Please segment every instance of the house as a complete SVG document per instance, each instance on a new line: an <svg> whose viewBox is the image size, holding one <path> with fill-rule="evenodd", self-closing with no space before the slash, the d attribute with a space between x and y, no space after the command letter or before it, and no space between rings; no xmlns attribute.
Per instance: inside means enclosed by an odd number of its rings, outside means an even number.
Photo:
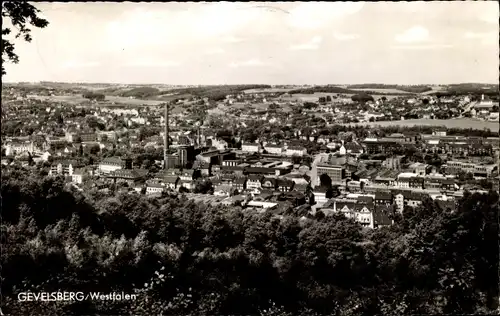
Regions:
<svg viewBox="0 0 500 316"><path fill-rule="evenodd" d="M379 191L375 192L375 197L374 201L376 205L391 205L393 201L393 197L391 193L389 192L388 192Z"/></svg>
<svg viewBox="0 0 500 316"><path fill-rule="evenodd" d="M273 178L264 178L264 180L262 182L262 189L266 190L270 190L272 191L276 190L277 186L277 179Z"/></svg>
<svg viewBox="0 0 500 316"><path fill-rule="evenodd" d="M241 192L246 189L247 185L247 178L245 177L238 177L234 182L233 187L239 191L237 192Z"/></svg>
<svg viewBox="0 0 500 316"><path fill-rule="evenodd" d="M52 163L51 167L49 171L49 175L66 175L71 176L76 168L80 165L79 164L76 160L67 160L63 161L59 161Z"/></svg>
<svg viewBox="0 0 500 316"><path fill-rule="evenodd" d="M201 175L204 176L210 176L210 164L203 161L196 160L193 165L193 169L198 170L199 170Z"/></svg>
<svg viewBox="0 0 500 316"><path fill-rule="evenodd" d="M384 205L375 205L375 207L373 213L374 228L388 227L394 224L394 220L391 219L390 216L392 213L392 209L390 206Z"/></svg>
<svg viewBox="0 0 500 316"><path fill-rule="evenodd" d="M395 195L395 199L394 199L397 211L402 212L405 206L416 207L422 204L422 202L428 195L420 193L417 193L409 191L404 191Z"/></svg>
<svg viewBox="0 0 500 316"><path fill-rule="evenodd" d="M369 204L360 203L350 200L341 200L335 201L334 208L334 212L344 214L348 218L353 218L364 226L371 228L374 228L373 206L367 205Z"/></svg>
<svg viewBox="0 0 500 316"><path fill-rule="evenodd" d="M327 190L323 187L316 187L313 191L314 201L317 203L315 204L321 205L327 202L328 200L326 197L326 192Z"/></svg>
<svg viewBox="0 0 500 316"><path fill-rule="evenodd" d="M194 180L194 170L190 169L185 169L187 170L183 170L179 176L182 181L190 181Z"/></svg>
<svg viewBox="0 0 500 316"><path fill-rule="evenodd" d="M118 157L109 157L100 162L99 167L99 172L103 174L108 174L117 170L124 169L131 169L132 167L132 160L130 159L125 159Z"/></svg>
<svg viewBox="0 0 500 316"><path fill-rule="evenodd" d="M167 189L175 190L180 179L177 175L166 175L162 180L163 183Z"/></svg>
<svg viewBox="0 0 500 316"><path fill-rule="evenodd" d="M265 151L270 154L278 155L282 155L283 153L283 147L280 145L276 145L268 144L264 146Z"/></svg>
<svg viewBox="0 0 500 316"><path fill-rule="evenodd" d="M260 152L262 148L260 144L258 143L243 143L242 146L241 150L244 152L249 153L256 153Z"/></svg>
<svg viewBox="0 0 500 316"><path fill-rule="evenodd" d="M96 133L81 133L79 136L79 138L81 141L82 142L97 142L98 138Z"/></svg>
<svg viewBox="0 0 500 316"><path fill-rule="evenodd" d="M146 195L160 195L164 192L166 188L165 185L158 183L151 183L147 185L146 190Z"/></svg>
<svg viewBox="0 0 500 316"><path fill-rule="evenodd" d="M130 186L133 186L144 181L149 171L142 169L118 169L105 175L108 179L116 183L126 183Z"/></svg>
<svg viewBox="0 0 500 316"><path fill-rule="evenodd" d="M302 157L306 155L307 155L307 150L305 147L299 146L291 146L287 148L285 152L286 156L297 156Z"/></svg>
<svg viewBox="0 0 500 316"><path fill-rule="evenodd" d="M425 176L430 170L431 169L429 165L428 164L416 162L409 166L409 168L411 171L419 176Z"/></svg>
<svg viewBox="0 0 500 316"><path fill-rule="evenodd" d="M81 169L77 169L75 170L74 170L71 176L72 178L72 182L76 184L81 184L83 183L83 179L84 171Z"/></svg>
<svg viewBox="0 0 500 316"><path fill-rule="evenodd" d="M348 143L344 145L344 147L346 151L347 154L357 155L361 155L363 152L363 147L359 144L355 142L348 142Z"/></svg>
<svg viewBox="0 0 500 316"><path fill-rule="evenodd" d="M221 196L228 197L233 195L235 191L236 190L232 187L233 186L221 184L223 185L219 185L214 188L214 195L217 196Z"/></svg>
<svg viewBox="0 0 500 316"><path fill-rule="evenodd" d="M277 183L277 187L278 191L283 192L288 192L292 191L294 185L294 181L286 179L278 179Z"/></svg>
<svg viewBox="0 0 500 316"><path fill-rule="evenodd" d="M246 200L246 197L242 195L236 195L234 196L228 197L221 202L223 206L224 205L227 206L240 205L244 204Z"/></svg>
<svg viewBox="0 0 500 316"><path fill-rule="evenodd" d="M419 177L417 174L413 173L402 173L398 175L397 180L397 185L402 188L423 188L424 186L424 179L423 177Z"/></svg>
<svg viewBox="0 0 500 316"><path fill-rule="evenodd" d="M248 176L247 184L247 188L250 189L258 189L262 188L262 181L264 180L264 176L255 174L252 174Z"/></svg>
<svg viewBox="0 0 500 316"><path fill-rule="evenodd" d="M28 142L12 142L7 144L6 147L6 156L9 156L25 152L33 153L34 151L34 142L30 142L26 141Z"/></svg>

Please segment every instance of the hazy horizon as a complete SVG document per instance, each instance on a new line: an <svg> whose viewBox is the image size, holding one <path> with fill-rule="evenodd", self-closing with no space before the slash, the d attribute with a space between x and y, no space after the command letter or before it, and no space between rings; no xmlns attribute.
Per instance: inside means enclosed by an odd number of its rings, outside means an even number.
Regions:
<svg viewBox="0 0 500 316"><path fill-rule="evenodd" d="M369 3L348 2L326 3L226 3L33 3L50 23L46 29L32 29L33 43L14 40L16 52L20 59L19 64L6 64L7 75L2 78L4 83L50 81L54 82L153 85L213 85L236 84L299 85L397 84L402 85L444 85L464 83L498 84L499 59L498 34L499 6L497 1L477 2L391 2Z"/></svg>

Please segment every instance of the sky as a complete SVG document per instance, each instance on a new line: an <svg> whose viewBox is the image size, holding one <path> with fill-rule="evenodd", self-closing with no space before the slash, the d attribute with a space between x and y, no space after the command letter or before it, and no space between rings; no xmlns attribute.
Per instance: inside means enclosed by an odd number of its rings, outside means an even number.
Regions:
<svg viewBox="0 0 500 316"><path fill-rule="evenodd" d="M38 81L189 85L194 84L343 84L370 83L403 84L446 84L466 82L499 83L499 5L497 1L476 2L468 1L433 2L343 2L235 3L225 2L203 3L47 3L33 3L50 23L45 29L32 29L32 43L14 40L20 63L6 65L7 75L2 79L7 82Z"/></svg>

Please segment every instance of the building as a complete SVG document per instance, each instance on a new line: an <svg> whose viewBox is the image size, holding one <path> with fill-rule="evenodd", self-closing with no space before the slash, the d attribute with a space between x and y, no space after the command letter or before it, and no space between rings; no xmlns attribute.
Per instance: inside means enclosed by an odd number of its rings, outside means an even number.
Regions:
<svg viewBox="0 0 500 316"><path fill-rule="evenodd" d="M285 179L278 179L277 184L277 190L281 192L291 192L293 189L295 182L291 180Z"/></svg>
<svg viewBox="0 0 500 316"><path fill-rule="evenodd" d="M231 185L227 185L223 184L221 185L219 185L214 188L214 194L215 196L226 197L232 196L234 194L235 190Z"/></svg>
<svg viewBox="0 0 500 316"><path fill-rule="evenodd" d="M374 216L373 212L375 208L373 204L366 203L357 199L347 198L340 199L331 199L321 207L321 211L322 211L327 215L335 213L339 213L344 215L348 218L352 218L359 222L362 225L366 227L373 228L375 227L374 222Z"/></svg>
<svg viewBox="0 0 500 316"><path fill-rule="evenodd" d="M35 147L34 142L27 141L25 142L12 142L7 144L6 146L6 150L5 152L6 156L10 156L26 152L33 153L34 153L35 149Z"/></svg>
<svg viewBox="0 0 500 316"><path fill-rule="evenodd" d="M168 189L175 190L180 179L177 175L168 175L164 177L162 181L166 188Z"/></svg>
<svg viewBox="0 0 500 316"><path fill-rule="evenodd" d="M147 185L146 190L146 195L160 195L164 192L166 188L163 184L157 183L151 183Z"/></svg>
<svg viewBox="0 0 500 316"><path fill-rule="evenodd" d="M420 188L420 189L424 187L424 179L423 177L419 177L417 174L413 173L402 173L397 176L397 186L401 188Z"/></svg>
<svg viewBox="0 0 500 316"><path fill-rule="evenodd" d="M72 182L76 184L82 184L83 182L83 177L84 173L83 170L79 169L75 169L77 170L73 170L71 177L72 178Z"/></svg>
<svg viewBox="0 0 500 316"><path fill-rule="evenodd" d="M233 187L239 191L237 192L241 192L247 188L247 178L245 177L238 177L240 178L236 178L233 184Z"/></svg>
<svg viewBox="0 0 500 316"><path fill-rule="evenodd" d="M244 152L249 153L257 153L261 151L261 145L258 143L243 143L242 146L241 150Z"/></svg>
<svg viewBox="0 0 500 316"><path fill-rule="evenodd" d="M414 173L422 177L427 175L431 168L428 164L420 163L417 162L409 166L409 169Z"/></svg>
<svg viewBox="0 0 500 316"><path fill-rule="evenodd" d="M130 159L125 159L118 157L108 157L110 158L105 158L99 165L99 172L103 174L108 174L117 170L124 169L131 169L132 167L132 160Z"/></svg>
<svg viewBox="0 0 500 316"><path fill-rule="evenodd" d="M320 183L320 177L323 173L327 175L331 178L332 182L340 182L344 179L345 171L343 166L337 165L332 165L323 163L319 163L316 167L316 173L317 185L321 184Z"/></svg>
<svg viewBox="0 0 500 316"><path fill-rule="evenodd" d="M282 155L284 151L283 147L281 145L277 145L267 144L269 145L265 145L264 148L267 153L277 155Z"/></svg>
<svg viewBox="0 0 500 316"><path fill-rule="evenodd" d="M126 183L130 186L134 186L145 181L148 171L141 169L117 169L113 171L106 174L107 179L112 181L115 183Z"/></svg>
<svg viewBox="0 0 500 316"><path fill-rule="evenodd" d="M402 149L401 143L391 140L366 139L363 143L366 149L366 153L369 154L393 154L398 151Z"/></svg>
<svg viewBox="0 0 500 316"><path fill-rule="evenodd" d="M375 192L375 200L374 198L375 205L391 205L393 202L393 197L391 193L389 192L388 192L379 191Z"/></svg>
<svg viewBox="0 0 500 316"><path fill-rule="evenodd" d="M107 138L108 141L114 141L117 139L117 135L115 131L102 131L98 132L97 136L100 142L101 141L103 140L103 138Z"/></svg>
<svg viewBox="0 0 500 316"><path fill-rule="evenodd" d="M262 181L264 180L264 176L256 174L253 174L248 176L247 184L247 188L250 189L261 189L262 187Z"/></svg>
<svg viewBox="0 0 500 316"><path fill-rule="evenodd" d="M483 177L487 178L494 177L498 174L498 164L477 164L472 162L458 161L448 161L446 164L446 171L447 173L456 175L462 173L471 173L475 177Z"/></svg>
<svg viewBox="0 0 500 316"><path fill-rule="evenodd" d="M52 163L51 167L49 171L49 175L57 175L72 176L75 169L79 167L79 163L77 161L73 160L67 160L65 161L59 161Z"/></svg>
<svg viewBox="0 0 500 316"><path fill-rule="evenodd" d="M188 145L182 145L178 147L178 165L181 167L185 167L193 163L194 159L195 159L194 150L194 146Z"/></svg>
<svg viewBox="0 0 500 316"><path fill-rule="evenodd" d="M287 148L285 152L286 156L297 156L302 157L308 154L306 148L299 146L291 146Z"/></svg>
<svg viewBox="0 0 500 316"><path fill-rule="evenodd" d="M79 136L81 142L97 142L98 138L96 133L81 133Z"/></svg>

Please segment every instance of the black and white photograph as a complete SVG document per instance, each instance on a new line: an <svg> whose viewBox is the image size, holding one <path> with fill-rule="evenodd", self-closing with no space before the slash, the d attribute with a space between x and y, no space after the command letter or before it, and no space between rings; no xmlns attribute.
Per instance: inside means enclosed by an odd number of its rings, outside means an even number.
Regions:
<svg viewBox="0 0 500 316"><path fill-rule="evenodd" d="M1 168L0 217L0 316L119 315L259 316L500 315L499 102L499 1L260 2L60 2L2 1Z"/></svg>

